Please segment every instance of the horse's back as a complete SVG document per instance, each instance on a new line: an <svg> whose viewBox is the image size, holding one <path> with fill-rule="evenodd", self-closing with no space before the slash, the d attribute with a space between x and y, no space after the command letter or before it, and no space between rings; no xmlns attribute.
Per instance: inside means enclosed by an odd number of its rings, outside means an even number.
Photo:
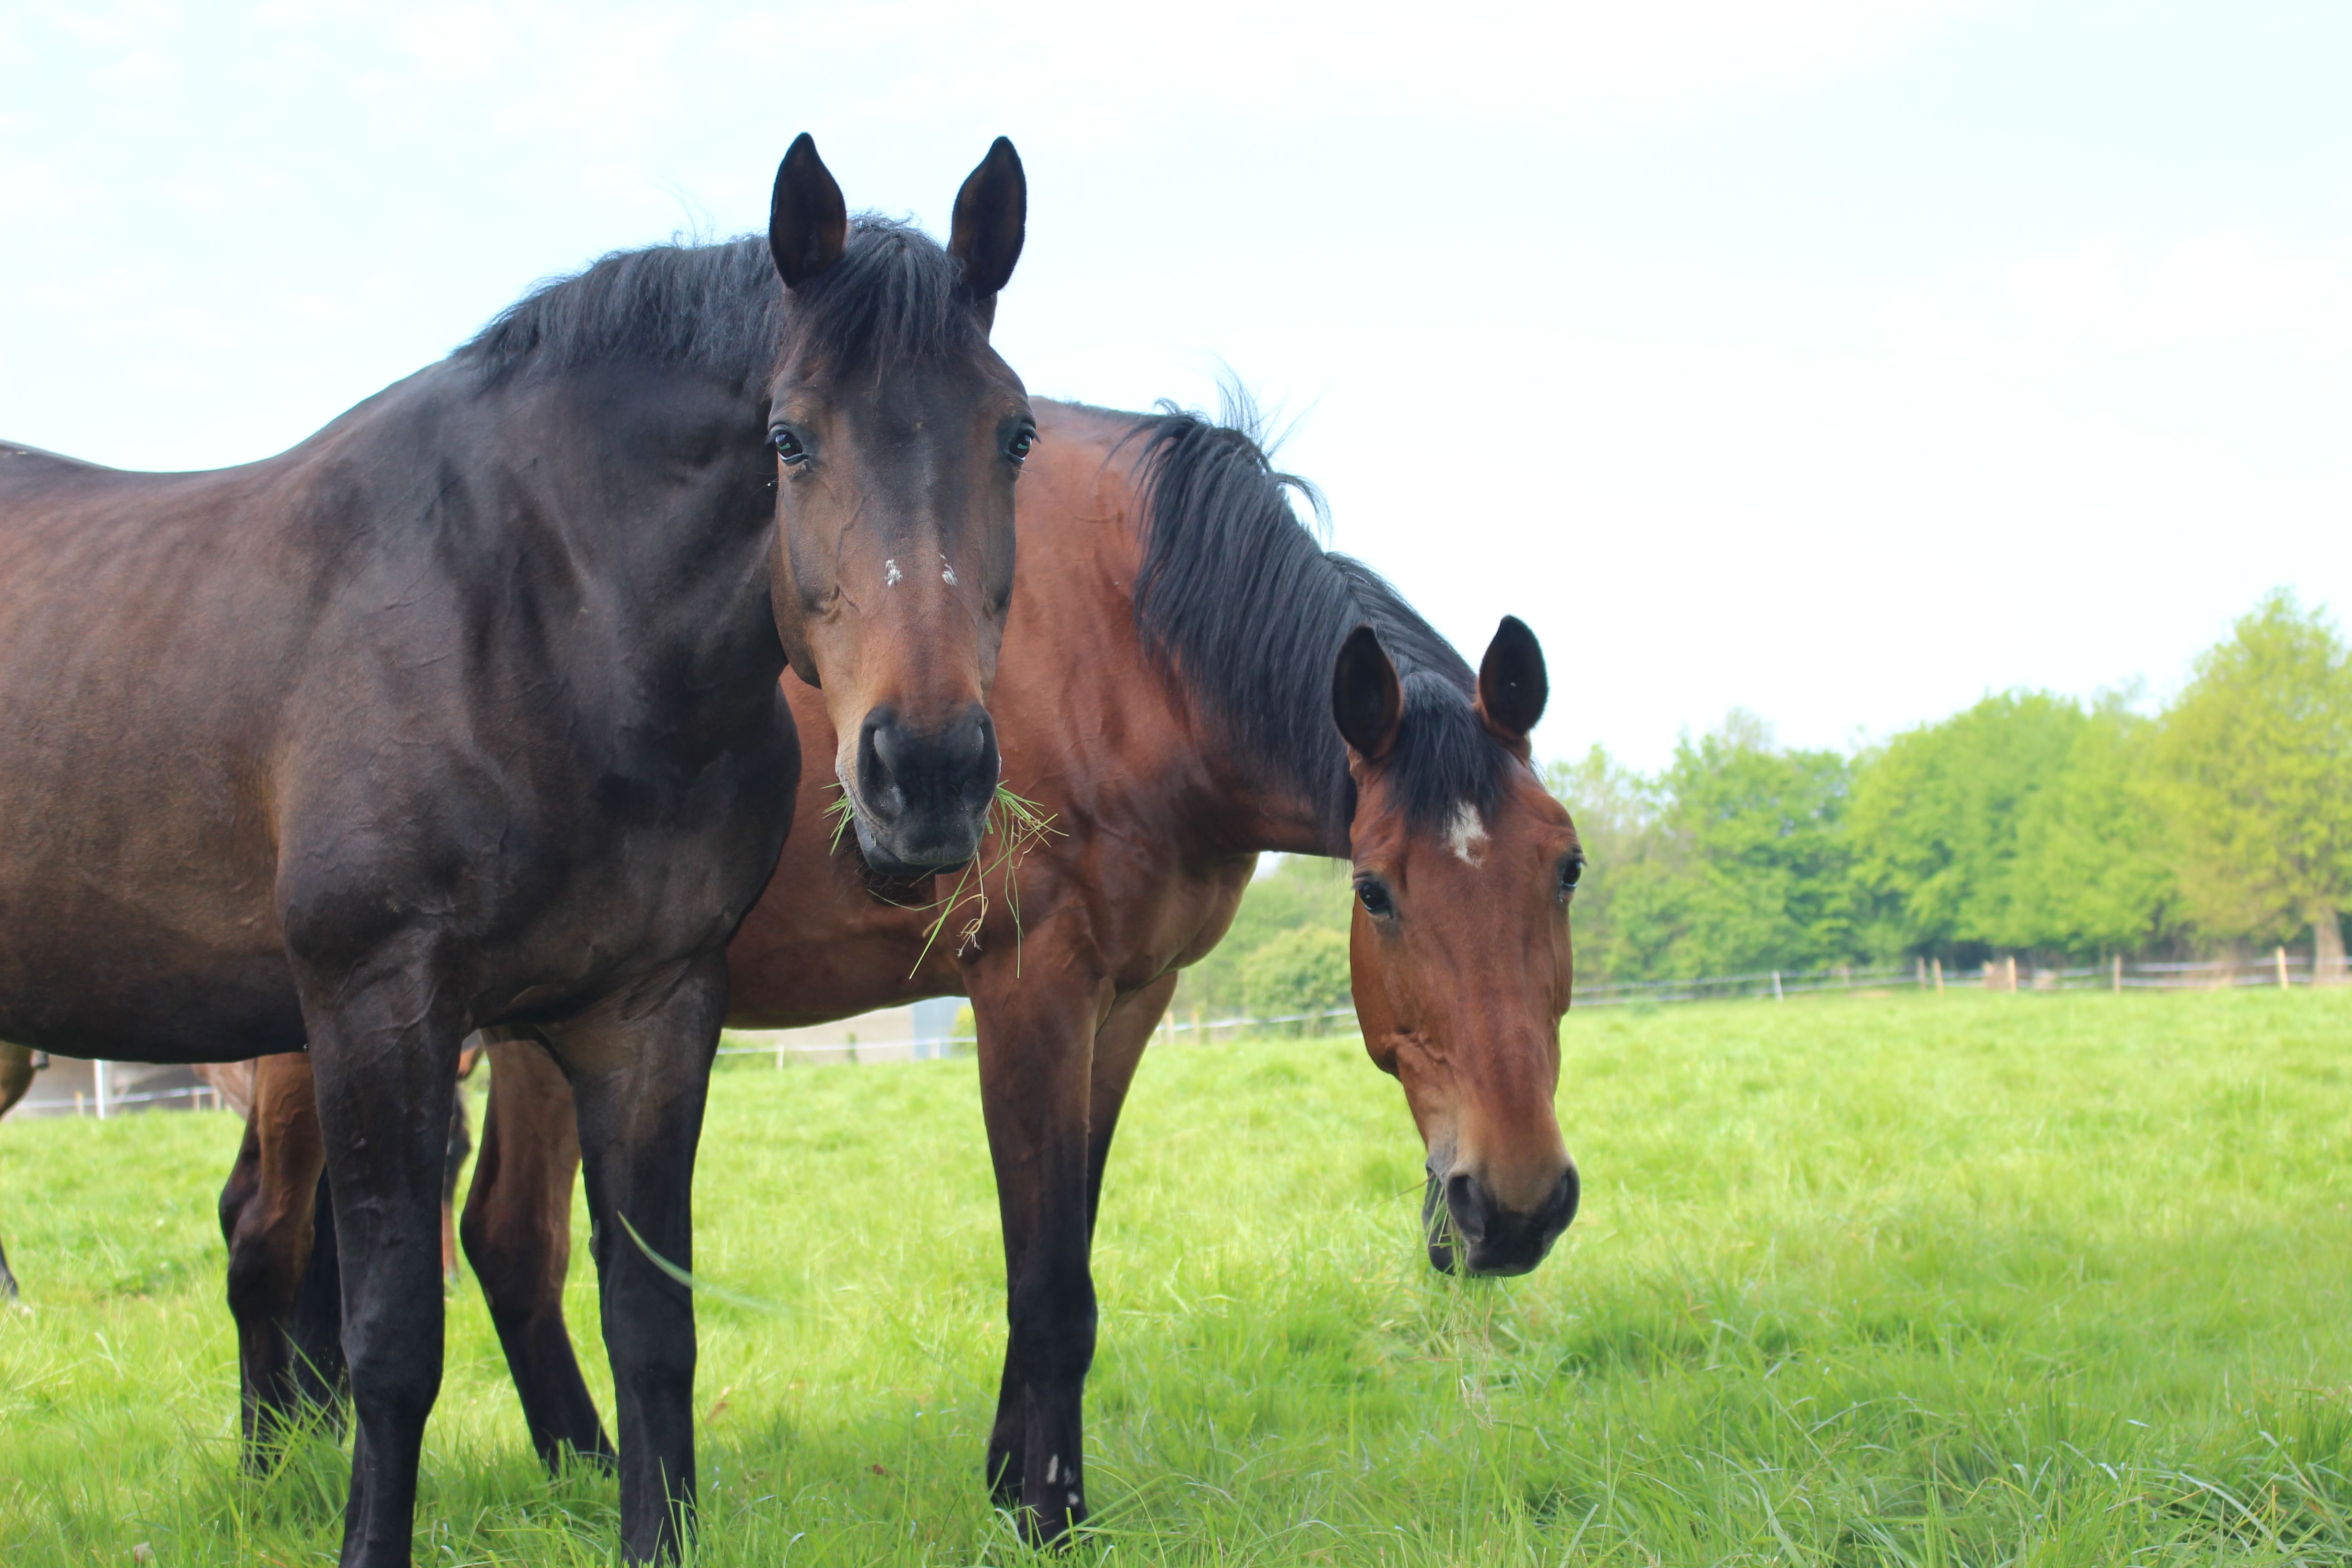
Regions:
<svg viewBox="0 0 2352 1568"><path fill-rule="evenodd" d="M267 514L289 485L282 464L190 474L129 472L10 444L0 447L0 817L13 826L0 847L0 1033L74 1054L165 1059L290 1047L301 1036L274 914L271 772L276 706L299 661L302 591L281 531Z"/></svg>

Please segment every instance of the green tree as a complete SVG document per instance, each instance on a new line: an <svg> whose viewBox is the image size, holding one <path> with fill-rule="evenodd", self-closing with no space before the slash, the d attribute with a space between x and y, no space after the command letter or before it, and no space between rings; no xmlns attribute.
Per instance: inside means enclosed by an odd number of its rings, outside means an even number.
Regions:
<svg viewBox="0 0 2352 1568"><path fill-rule="evenodd" d="M1824 966L1852 956L1853 931L1848 881L1850 854L1843 823L1851 781L1848 761L1832 751L1783 751L1756 717L1735 710L1718 730L1694 741L1685 736L1655 787L1661 805L1654 838L1620 876L1611 895L1604 966L1615 977L1686 976Z"/></svg>
<svg viewBox="0 0 2352 1568"><path fill-rule="evenodd" d="M2038 798L2062 780L2087 720L2074 701L2043 692L2010 692L1986 698L1963 713L1901 734L1860 766L1852 804L1853 879L1872 946L1948 956L1962 943L2020 949L2048 944L2048 927L2021 876L2021 826L2038 808Z"/></svg>
<svg viewBox="0 0 2352 1568"><path fill-rule="evenodd" d="M2303 611L2290 594L2278 590L2236 624L2231 637L2199 658L2192 680L2164 717L2158 745L2158 797L2176 856L2179 885L2192 917L2204 930L2225 939L2277 940L2309 925L2320 975L2334 980L2343 971L2342 914L2352 897L2352 669L2342 639L2322 611Z"/></svg>
<svg viewBox="0 0 2352 1568"><path fill-rule="evenodd" d="M2032 794L2021 809L2008 918L2018 945L2056 950L2082 957L2144 950L2169 934L2178 918L2179 900L2167 837L2147 783L2157 726L2132 713L2119 696L2104 697L2076 731L2058 778Z"/></svg>
<svg viewBox="0 0 2352 1568"><path fill-rule="evenodd" d="M1553 762L1543 772L1547 789L1569 809L1588 862L1571 908L1571 929L1579 984L1602 984L1612 977L1611 961L1621 957L1614 907L1617 888L1633 875L1633 868L1652 858L1659 847L1659 790L1653 781L1615 761L1597 743L1580 760Z"/></svg>
<svg viewBox="0 0 2352 1568"><path fill-rule="evenodd" d="M1241 969L1245 1001L1250 1016L1262 1018L1319 1013L1346 1006L1350 1001L1349 935L1319 925L1302 925L1275 934L1255 947L1243 960ZM1321 1033L1320 1021L1309 1019L1301 1032Z"/></svg>

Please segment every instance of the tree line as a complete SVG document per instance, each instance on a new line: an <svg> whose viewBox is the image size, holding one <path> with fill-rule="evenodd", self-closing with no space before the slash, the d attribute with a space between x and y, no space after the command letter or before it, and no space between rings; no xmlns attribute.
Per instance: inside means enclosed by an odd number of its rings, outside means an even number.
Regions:
<svg viewBox="0 0 2352 1568"><path fill-rule="evenodd" d="M2282 592L2270 595L2197 660L2189 684L2153 717L2112 694L2087 703L2042 691L2009 691L1854 753L1781 747L1756 717L1737 711L1714 731L1685 740L1655 775L1626 769L1601 749L1548 769L1548 783L1573 812L1591 862L1574 911L1580 982L1689 977L1926 958L1965 967L2007 952L2047 962L2169 956L2291 943L2311 953L2323 976L2343 973L2344 916L2352 907L2352 660L2334 623Z"/></svg>
<svg viewBox="0 0 2352 1568"><path fill-rule="evenodd" d="M1784 748L1755 716L1737 711L1714 731L1683 740L1663 771L1644 775L1600 749L1546 768L1547 784L1572 811L1590 861L1572 910L1580 985L1933 960L1963 969L2008 954L2037 963L2189 957L2288 943L2315 958L2323 974L2343 972L2345 913L2352 909L2352 660L2334 623L2283 593L2269 595L2196 662L2189 684L2153 717L2116 694L2085 702L2042 691L2009 691L1855 752ZM1174 1006L1180 1018L1281 1016L1347 1005L1350 888L1345 863L1290 857L1255 881L1224 942L1184 976Z"/></svg>

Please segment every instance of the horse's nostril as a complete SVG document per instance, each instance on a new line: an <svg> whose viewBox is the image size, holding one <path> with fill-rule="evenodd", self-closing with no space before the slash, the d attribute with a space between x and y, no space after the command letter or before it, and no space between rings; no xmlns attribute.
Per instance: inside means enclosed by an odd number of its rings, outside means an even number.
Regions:
<svg viewBox="0 0 2352 1568"><path fill-rule="evenodd" d="M887 706L878 706L868 712L860 727L858 756L858 792L866 806L878 812L894 815L904 808L904 792L899 786L899 770L895 764L895 754L901 750L901 731L893 710Z"/></svg>
<svg viewBox="0 0 2352 1568"><path fill-rule="evenodd" d="M1475 1248L1485 1239L1490 1227L1491 1204L1482 1184L1468 1172L1456 1172L1447 1179L1445 1185L1446 1205L1455 1230L1465 1243Z"/></svg>
<svg viewBox="0 0 2352 1568"><path fill-rule="evenodd" d="M857 762L860 844L871 866L942 867L963 864L976 853L998 780L999 759L993 727L983 708L975 703L930 728L920 728L889 707L876 707L861 724Z"/></svg>
<svg viewBox="0 0 2352 1568"><path fill-rule="evenodd" d="M1571 1161L1560 1177L1549 1211L1559 1229L1564 1230L1574 1219L1580 1203L1580 1178L1577 1168Z"/></svg>
<svg viewBox="0 0 2352 1568"><path fill-rule="evenodd" d="M1536 1267L1572 1220L1580 1199L1580 1178L1571 1163L1534 1208L1524 1210L1501 1206L1486 1185L1469 1171L1455 1171L1440 1184L1433 1174L1428 1201L1430 1221L1434 1227L1441 1194L1444 1210L1444 1237L1433 1228L1432 1257L1441 1268L1462 1264L1475 1274L1522 1274ZM1444 1261L1438 1261L1441 1241L1452 1243Z"/></svg>

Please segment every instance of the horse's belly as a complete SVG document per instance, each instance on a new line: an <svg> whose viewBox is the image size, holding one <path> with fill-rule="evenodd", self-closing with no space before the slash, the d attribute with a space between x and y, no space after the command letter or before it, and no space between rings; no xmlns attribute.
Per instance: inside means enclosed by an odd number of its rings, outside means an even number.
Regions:
<svg viewBox="0 0 2352 1568"><path fill-rule="evenodd" d="M276 947L224 947L189 942L182 932L163 942L128 921L93 930L84 924L69 931L9 931L0 942L0 1038L68 1056L151 1062L224 1061L301 1048L305 1035L289 964Z"/></svg>

